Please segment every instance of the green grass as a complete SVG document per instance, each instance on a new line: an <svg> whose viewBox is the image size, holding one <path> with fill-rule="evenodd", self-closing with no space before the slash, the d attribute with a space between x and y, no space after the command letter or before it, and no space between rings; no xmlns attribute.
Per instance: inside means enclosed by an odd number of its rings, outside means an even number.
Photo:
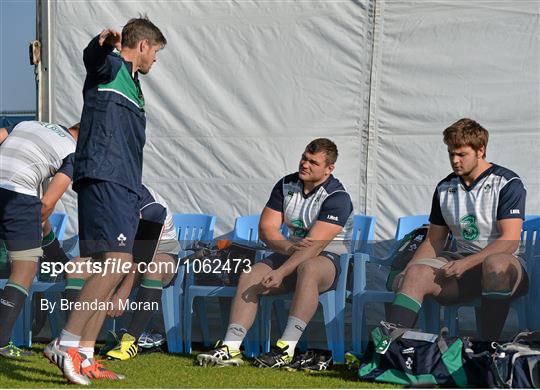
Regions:
<svg viewBox="0 0 540 390"><path fill-rule="evenodd" d="M111 381L105 380L95 381L90 388L251 388L346 388L391 387L384 385L358 381L356 371L347 370L344 366L337 366L332 370L316 374L310 374L302 372L289 372L282 370L261 369L248 365L240 367L214 368L205 368L194 365L194 357L187 355L170 355L162 353L139 355L131 361L105 361L106 367L126 375L126 379L122 381ZM53 388L66 387L75 388L80 386L69 385L61 374L59 369L42 356L43 346L38 345L32 350L36 353L25 361L17 361L0 358L0 388Z"/></svg>

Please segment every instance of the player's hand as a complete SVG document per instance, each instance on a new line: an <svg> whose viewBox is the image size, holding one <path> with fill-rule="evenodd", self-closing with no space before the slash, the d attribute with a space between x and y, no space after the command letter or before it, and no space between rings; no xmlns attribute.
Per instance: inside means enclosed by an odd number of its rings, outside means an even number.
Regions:
<svg viewBox="0 0 540 390"><path fill-rule="evenodd" d="M464 259L459 259L461 260L451 261L444 265L440 270L442 276L447 278L452 277L460 278L465 272L469 270L472 266L468 260Z"/></svg>
<svg viewBox="0 0 540 390"><path fill-rule="evenodd" d="M267 289L280 287L282 283L284 276L281 271L277 270L273 270L264 276L261 283L263 287Z"/></svg>
<svg viewBox="0 0 540 390"><path fill-rule="evenodd" d="M124 312L121 308L120 302L124 303L127 298L128 298L129 294L126 295L119 291L120 292L115 293L111 299L111 303L113 304L113 309L107 311L107 315L110 317L120 317L123 313Z"/></svg>
<svg viewBox="0 0 540 390"><path fill-rule="evenodd" d="M119 52L121 49L121 34L115 30L110 28L109 28L102 30L99 36L99 40L98 42L100 46L103 46L103 44L107 44L112 46L115 47Z"/></svg>

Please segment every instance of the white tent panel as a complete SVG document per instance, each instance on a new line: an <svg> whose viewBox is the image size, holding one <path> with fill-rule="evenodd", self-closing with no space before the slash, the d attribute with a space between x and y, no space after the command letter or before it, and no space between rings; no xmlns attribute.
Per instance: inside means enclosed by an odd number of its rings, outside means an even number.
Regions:
<svg viewBox="0 0 540 390"><path fill-rule="evenodd" d="M82 107L81 91L85 73L82 61L82 48L105 26L120 28L126 19L143 11L161 28L168 41L149 75L141 78L147 104L148 124L143 179L165 197L174 211L211 213L219 216L218 233L231 230L235 216L261 212L271 188L280 177L295 170L304 147L314 137L329 137L337 143L340 151L336 174L350 191L359 212L363 212L363 206L358 204L363 177L361 131L366 122L369 73L368 69L367 2L239 2L57 2L51 3L55 54L51 72L53 83L53 120L72 122ZM78 34L65 34L76 29Z"/></svg>
<svg viewBox="0 0 540 390"><path fill-rule="evenodd" d="M396 217L412 213L429 213L432 194L436 183L451 172L445 146L442 142L442 130L459 118L468 117L475 119L490 131L488 154L489 160L506 166L520 174L529 190L527 209L538 214L540 207L538 194L540 165L539 152L539 85L539 57L538 2L466 1L377 1L376 30L374 56L374 74L378 77L373 81L376 94L369 125L375 132L370 149L370 185L367 212L378 216L379 237L392 237Z"/></svg>

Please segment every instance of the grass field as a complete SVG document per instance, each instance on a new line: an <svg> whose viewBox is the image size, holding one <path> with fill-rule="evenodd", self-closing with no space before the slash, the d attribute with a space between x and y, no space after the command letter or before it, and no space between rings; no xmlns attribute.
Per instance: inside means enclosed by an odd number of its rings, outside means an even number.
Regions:
<svg viewBox="0 0 540 390"><path fill-rule="evenodd" d="M170 355L162 353L154 353L139 356L128 362L112 361L105 362L105 366L127 376L124 381L95 381L91 387L98 388L347 388L388 387L388 386L358 381L356 371L347 370L344 366L338 366L332 370L317 374L310 374L302 372L289 372L282 370L261 369L251 366L245 366L237 368L205 368L194 365L192 355ZM80 387L67 384L57 367L51 364L42 355L44 345L38 345L32 350L36 353L25 361L19 361L0 359L0 388L39 388Z"/></svg>

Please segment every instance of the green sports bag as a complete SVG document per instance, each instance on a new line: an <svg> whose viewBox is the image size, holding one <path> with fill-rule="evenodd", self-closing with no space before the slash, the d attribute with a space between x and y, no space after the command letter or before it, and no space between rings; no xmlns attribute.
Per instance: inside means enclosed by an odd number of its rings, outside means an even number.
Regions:
<svg viewBox="0 0 540 390"><path fill-rule="evenodd" d="M378 382L382 382L404 385L440 386L458 388L465 388L469 387L465 366L467 358L469 345L468 339L464 339L457 337L447 337L445 329L438 335L400 327L383 321L380 326L372 331L371 340L359 370L360 379Z"/></svg>

